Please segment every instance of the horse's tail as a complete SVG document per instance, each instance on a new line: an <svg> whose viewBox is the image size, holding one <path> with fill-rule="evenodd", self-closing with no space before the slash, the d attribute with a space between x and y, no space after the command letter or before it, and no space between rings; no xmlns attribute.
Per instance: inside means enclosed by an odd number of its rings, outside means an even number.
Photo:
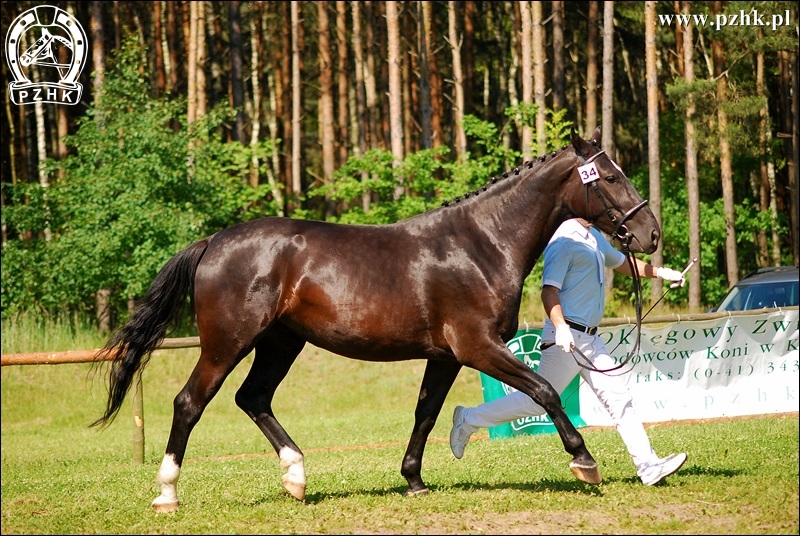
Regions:
<svg viewBox="0 0 800 536"><path fill-rule="evenodd" d="M177 254L166 263L157 275L130 320L121 328L114 335L95 356L95 361L110 361L108 399L104 415L89 426L107 426L113 421L119 410L137 372L147 364L153 351L163 340L169 327L177 318L185 303L185 297L193 291L195 273L200 260L208 246L210 237L193 244Z"/></svg>

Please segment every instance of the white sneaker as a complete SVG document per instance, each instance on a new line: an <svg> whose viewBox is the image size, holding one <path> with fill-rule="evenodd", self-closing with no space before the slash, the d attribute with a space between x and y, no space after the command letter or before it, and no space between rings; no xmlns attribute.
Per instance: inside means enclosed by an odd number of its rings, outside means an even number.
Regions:
<svg viewBox="0 0 800 536"><path fill-rule="evenodd" d="M473 432L469 428L464 422L463 415L465 408L461 406L456 406L453 415L453 426L450 435L450 444L452 452L457 459L461 459L463 456L465 448Z"/></svg>
<svg viewBox="0 0 800 536"><path fill-rule="evenodd" d="M659 482L666 477L673 474L679 470L688 458L686 453L680 453L678 454L673 454L649 464L638 471L638 475L644 484L652 486Z"/></svg>

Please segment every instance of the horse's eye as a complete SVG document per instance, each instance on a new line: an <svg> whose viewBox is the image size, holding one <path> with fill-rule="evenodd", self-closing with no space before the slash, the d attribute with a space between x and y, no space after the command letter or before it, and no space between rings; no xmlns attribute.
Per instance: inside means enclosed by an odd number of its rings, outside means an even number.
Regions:
<svg viewBox="0 0 800 536"><path fill-rule="evenodd" d="M612 183L616 182L618 178L617 175L612 175L605 177L605 181Z"/></svg>

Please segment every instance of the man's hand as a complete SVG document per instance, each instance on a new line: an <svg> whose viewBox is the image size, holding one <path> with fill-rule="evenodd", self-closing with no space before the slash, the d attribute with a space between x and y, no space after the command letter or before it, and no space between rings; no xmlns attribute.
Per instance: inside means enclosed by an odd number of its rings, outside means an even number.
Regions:
<svg viewBox="0 0 800 536"><path fill-rule="evenodd" d="M571 352L574 347L574 339L571 333L570 326L563 324L556 327L555 338L555 344L565 352Z"/></svg>
<svg viewBox="0 0 800 536"><path fill-rule="evenodd" d="M656 271L656 275L660 278L671 282L670 288L682 287L685 283L685 279L684 275L676 270L666 267L659 267Z"/></svg>

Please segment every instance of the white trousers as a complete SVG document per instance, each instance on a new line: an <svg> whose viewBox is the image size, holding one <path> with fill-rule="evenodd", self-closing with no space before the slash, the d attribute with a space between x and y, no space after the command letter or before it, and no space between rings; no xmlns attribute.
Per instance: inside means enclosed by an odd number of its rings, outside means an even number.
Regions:
<svg viewBox="0 0 800 536"><path fill-rule="evenodd" d="M580 366L575 359L588 366L576 351L575 356L554 345L542 351L541 360L537 371L560 395L576 374L580 374L607 410L637 468L641 468L659 459L652 448L641 421L633 408L632 397L623 377L618 375L622 369L618 369L607 374L588 370ZM546 414L545 410L524 393L517 391L473 408L466 408L463 414L464 422L472 432L518 419ZM587 334L571 329L575 345L591 362L594 367L601 370L613 368L615 364L601 340L595 335ZM545 326L542 337L543 344L554 342L555 332L549 321Z"/></svg>

